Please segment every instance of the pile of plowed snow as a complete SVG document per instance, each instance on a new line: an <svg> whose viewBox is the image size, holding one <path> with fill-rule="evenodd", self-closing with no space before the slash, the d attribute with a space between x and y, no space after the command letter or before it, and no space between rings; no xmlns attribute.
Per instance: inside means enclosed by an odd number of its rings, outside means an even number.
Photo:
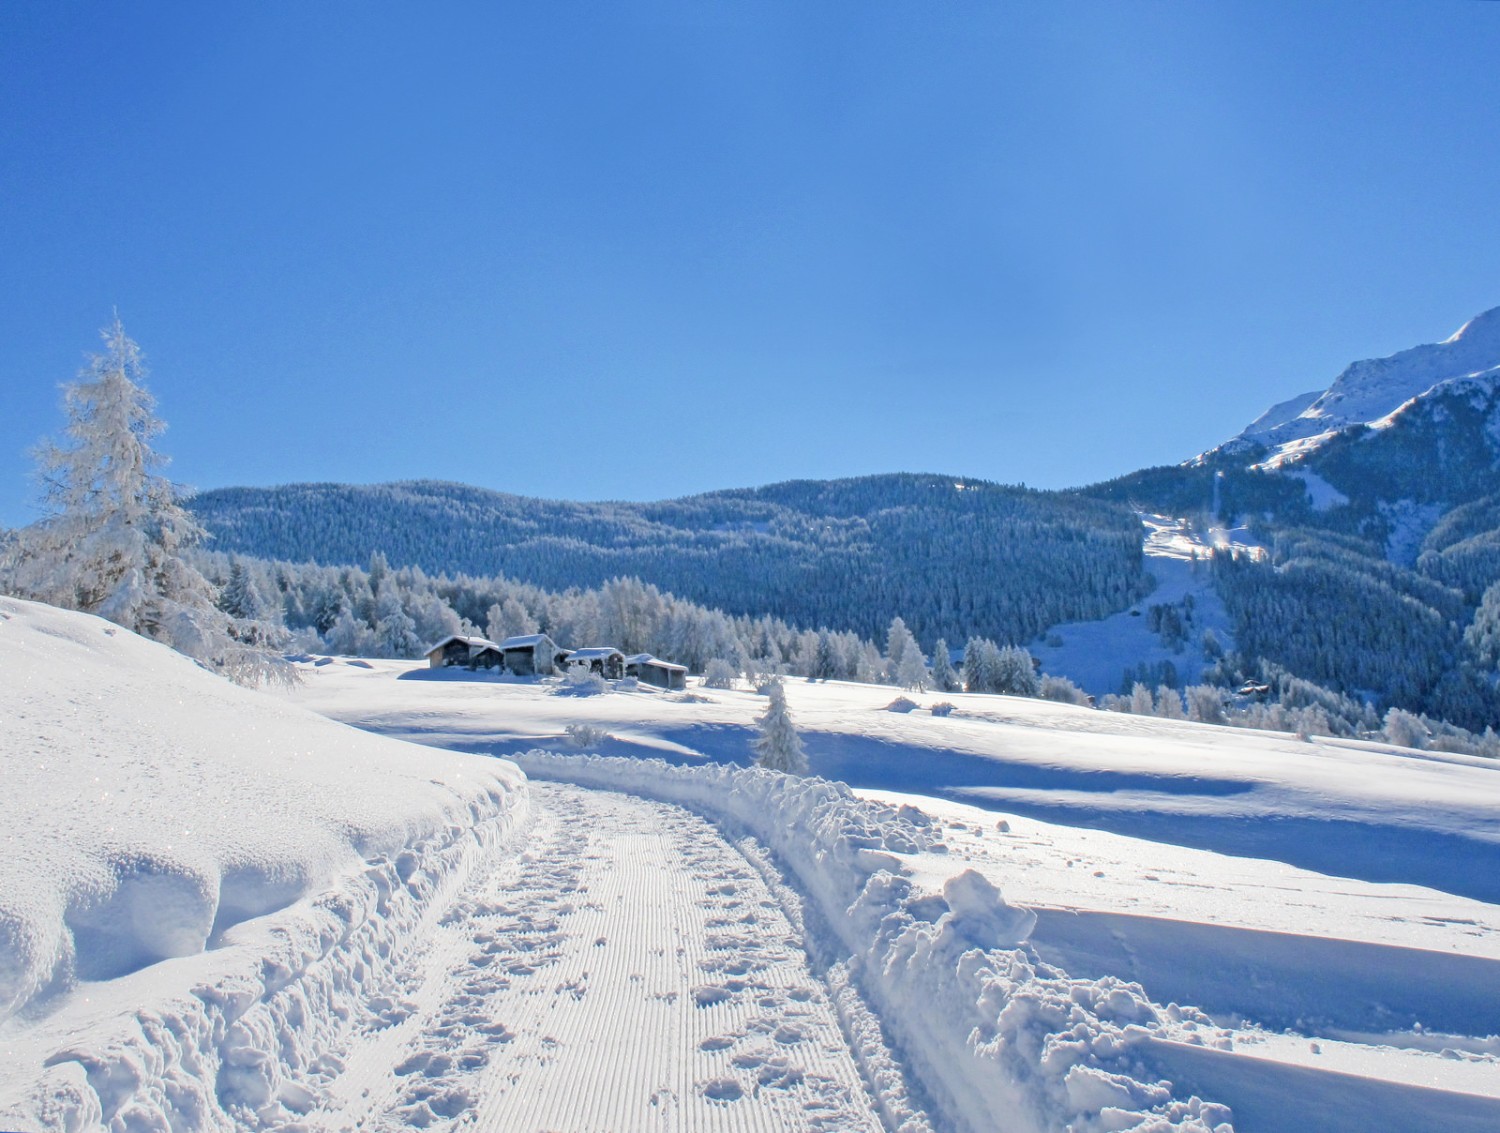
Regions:
<svg viewBox="0 0 1500 1133"><path fill-rule="evenodd" d="M6 829L0 876L0 1127L146 1123L171 1108L203 1129L227 1124L226 1111L263 1123L297 1110L301 1095L293 1079L360 1015L394 1010L370 960L405 948L436 894L460 880L478 849L504 836L526 810L525 778L505 762L417 748L333 723L275 695L235 687L168 649L88 616L0 597L0 752Z"/></svg>
<svg viewBox="0 0 1500 1133"><path fill-rule="evenodd" d="M1110 976L1083 981L1040 961L1024 945L1037 919L1030 910L1010 905L993 884L976 871L956 868L937 894L913 886L901 855L947 851L932 820L917 808L858 799L842 784L723 765L684 767L653 760L558 755L538 750L516 758L530 776L646 795L702 813L726 830L747 832L775 853L778 862L801 884L838 960L827 971L831 987L852 986L877 1010L881 1029L894 1037L942 1113L959 1127L983 1130L999 1119L1021 1133L1051 1130L1149 1130L1153 1133L1232 1133L1229 1108L1174 1089L1150 1067L1149 1044L1165 1013L1137 984ZM882 1107L891 1126L903 1130L930 1128L924 1117L887 1093ZM865 1051L865 1071L871 1082L883 1079L882 1066Z"/></svg>

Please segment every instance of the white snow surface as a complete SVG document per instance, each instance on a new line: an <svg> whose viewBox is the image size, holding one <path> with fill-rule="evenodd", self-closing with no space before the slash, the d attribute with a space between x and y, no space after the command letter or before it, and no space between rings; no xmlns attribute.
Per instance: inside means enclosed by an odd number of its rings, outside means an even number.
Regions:
<svg viewBox="0 0 1500 1133"><path fill-rule="evenodd" d="M526 781L507 763L415 748L334 723L282 698L233 686L172 651L93 617L0 597L0 751L7 827L0 866L0 1127L157 1128L169 1097L178 1128L226 1127L225 1107L240 1106L271 1125L299 1104L310 1064L361 1018L380 1014L390 988L371 962L400 945L436 889L462 876L480 848L500 837L526 807ZM313 996L332 1000L316 1023L298 1024Z"/></svg>
<svg viewBox="0 0 1500 1133"><path fill-rule="evenodd" d="M11 1013L0 1025L0 1127L24 1129L360 1129L983 1130L1495 1130L1500 1110L1500 766L1482 759L1125 716L1009 697L908 693L916 709L894 712L891 687L789 681L785 694L816 773L847 779L855 788L743 767L765 698L739 689L667 693L623 681L590 698L552 696L556 684L381 661L313 660L290 698L232 688L171 653L93 619L8 600L0 604L0 743L11 823L0 889ZM578 754L565 729L580 722L601 729L600 754ZM1157 542L1168 553L1195 538L1163 523Z"/></svg>
<svg viewBox="0 0 1500 1133"><path fill-rule="evenodd" d="M1349 424L1372 424L1400 409L1404 404L1444 383L1500 367L1500 307L1475 317L1443 342L1412 347L1385 358L1355 362L1345 369L1326 390L1315 396L1304 394L1274 407L1220 448L1232 450L1249 442L1272 449L1263 466L1277 467L1302 455Z"/></svg>
<svg viewBox="0 0 1500 1133"><path fill-rule="evenodd" d="M1131 1050L1130 1090L1168 1081L1173 1105L1198 1097L1232 1107L1235 1128L1321 1130L1488 1130L1500 1127L1500 768L1480 758L1415 752L1385 744L1217 728L1006 697L907 693L917 709L894 713L890 687L792 681L785 690L816 774L842 776L862 795L912 807L939 824L944 852L872 850L896 859L916 907L942 914L942 905L920 903L970 868L1039 918L1023 951L1030 972L1001 968L990 994L1001 1002L1051 1002L1034 980L1083 981L1086 1000L1108 978L1128 985L1146 1035ZM565 724L583 720L609 733L599 750L617 756L661 756L684 767L681 781L645 761L522 756L532 770L676 800L728 826L757 830L809 895L837 859L808 866L783 841L804 836L806 820L780 824L784 811L729 801L714 760L744 760L764 698L750 692L692 689L686 696L636 689L580 700L553 698L545 685L424 674L378 661L367 671L328 665L297 695L310 704L383 731L448 746L502 753L546 747L569 752ZM960 1128L962 1088L934 1086L929 1052L947 1050L946 1071L962 1075L967 1064L933 1035L914 1039L899 1013L921 1000L971 1022L946 991L915 984L892 990L872 979L858 986L892 1035L895 1053L934 1096L937 1127ZM1025 1079L1034 1114L1055 1122L1065 1110L1043 1068ZM1079 1086L1100 1108L1074 1123L1080 1129L1151 1127ZM1021 1029L1009 1039L1037 1060L1062 1031ZM1081 1035L1106 1033L1103 1015L1083 1021ZM927 710L945 700L956 706L948 717Z"/></svg>

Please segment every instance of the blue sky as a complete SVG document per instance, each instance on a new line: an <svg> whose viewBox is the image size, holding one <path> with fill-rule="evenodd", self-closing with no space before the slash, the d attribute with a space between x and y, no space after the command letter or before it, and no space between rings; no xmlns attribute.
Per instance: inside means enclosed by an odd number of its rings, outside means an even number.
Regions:
<svg viewBox="0 0 1500 1133"><path fill-rule="evenodd" d="M19 0L0 6L0 524L32 519L26 448L61 425L59 395L115 307L146 353L176 479L199 486L444 477L542 497L647 499L796 478L921 469L1060 488L1185 458L1232 434L1274 401L1328 383L1346 362L1437 339L1500 299L1500 4L1456 2L810 3L120 5Z"/></svg>

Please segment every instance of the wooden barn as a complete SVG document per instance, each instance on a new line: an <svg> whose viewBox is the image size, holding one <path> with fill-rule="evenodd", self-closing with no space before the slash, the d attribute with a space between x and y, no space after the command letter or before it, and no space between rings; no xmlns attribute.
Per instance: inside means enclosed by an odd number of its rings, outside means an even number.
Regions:
<svg viewBox="0 0 1500 1133"><path fill-rule="evenodd" d="M639 654L627 658L625 662L625 671L627 676L633 676L644 683L670 690L683 690L686 686L687 667L661 660L649 654Z"/></svg>
<svg viewBox="0 0 1500 1133"><path fill-rule="evenodd" d="M612 647L589 647L573 651L567 656L566 663L569 668L584 669L608 679L619 679L624 675L625 655L619 650Z"/></svg>
<svg viewBox="0 0 1500 1133"><path fill-rule="evenodd" d="M500 647L487 639L460 635L451 635L430 648L426 655L432 668L452 666L462 666L470 668L496 668L502 661Z"/></svg>
<svg viewBox="0 0 1500 1133"><path fill-rule="evenodd" d="M568 656L568 651L559 648L545 633L509 637L497 647L503 655L504 665L510 672L520 675L551 675L562 658Z"/></svg>

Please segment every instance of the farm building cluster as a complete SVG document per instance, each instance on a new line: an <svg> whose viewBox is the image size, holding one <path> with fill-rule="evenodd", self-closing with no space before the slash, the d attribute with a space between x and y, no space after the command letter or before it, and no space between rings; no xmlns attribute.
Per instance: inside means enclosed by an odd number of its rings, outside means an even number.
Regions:
<svg viewBox="0 0 1500 1133"><path fill-rule="evenodd" d="M610 680L629 677L663 689L680 690L685 688L687 668L644 653L628 656L614 647L590 647L573 650L560 647L545 634L539 633L508 638L498 643L479 637L451 635L431 647L427 653L430 667L462 666L472 670L496 670L524 676L542 676L571 671L589 672Z"/></svg>

